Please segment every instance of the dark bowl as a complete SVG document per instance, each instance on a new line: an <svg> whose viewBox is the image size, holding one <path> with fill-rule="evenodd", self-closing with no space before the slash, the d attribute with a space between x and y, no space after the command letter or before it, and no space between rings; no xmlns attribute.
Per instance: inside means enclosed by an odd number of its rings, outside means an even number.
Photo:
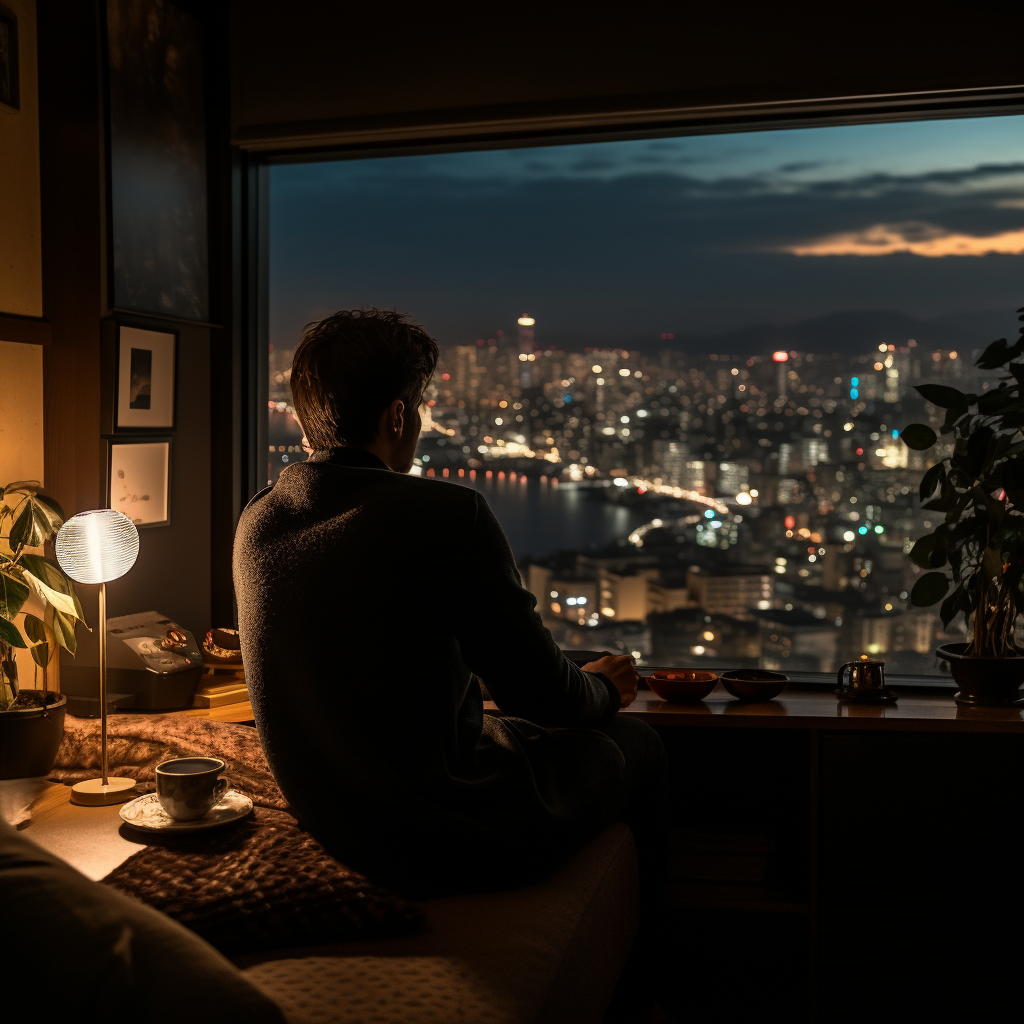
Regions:
<svg viewBox="0 0 1024 1024"><path fill-rule="evenodd" d="M750 702L771 700L783 692L789 682L788 677L781 673L755 669L751 670L738 670L722 673L721 680L727 691L738 699Z"/></svg>
<svg viewBox="0 0 1024 1024"><path fill-rule="evenodd" d="M700 701L713 690L719 679L718 673L702 670L678 669L676 670L660 670L647 677L647 683L651 690L664 700L673 703L695 703Z"/></svg>

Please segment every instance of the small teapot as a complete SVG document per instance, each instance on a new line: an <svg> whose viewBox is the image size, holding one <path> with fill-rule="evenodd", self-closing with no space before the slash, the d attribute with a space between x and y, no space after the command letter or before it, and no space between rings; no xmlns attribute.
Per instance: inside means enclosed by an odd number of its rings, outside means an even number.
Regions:
<svg viewBox="0 0 1024 1024"><path fill-rule="evenodd" d="M853 702L876 703L895 703L897 695L885 686L884 661L863 658L840 666L837 675L838 688L834 691L840 699ZM843 677L849 669L849 682Z"/></svg>

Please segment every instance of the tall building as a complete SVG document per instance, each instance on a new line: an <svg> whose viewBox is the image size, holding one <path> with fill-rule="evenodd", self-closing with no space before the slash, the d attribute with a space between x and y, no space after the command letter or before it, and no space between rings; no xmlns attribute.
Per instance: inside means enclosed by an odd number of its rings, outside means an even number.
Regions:
<svg viewBox="0 0 1024 1024"><path fill-rule="evenodd" d="M683 441L659 439L652 441L652 456L651 473L654 478L660 478L665 485L675 487L683 486L686 462L689 455L688 447Z"/></svg>
<svg viewBox="0 0 1024 1024"><path fill-rule="evenodd" d="M788 393L788 377L787 377L789 354L785 351L777 351L773 353L772 359L776 366L776 398L784 398Z"/></svg>
<svg viewBox="0 0 1024 1024"><path fill-rule="evenodd" d="M748 489L749 483L749 468L745 465L735 462L721 462L718 467L718 476L716 489L719 494L728 497L733 497L737 494Z"/></svg>
<svg viewBox="0 0 1024 1024"><path fill-rule="evenodd" d="M536 351L535 330L536 319L524 313L517 319L518 331L519 353L532 353Z"/></svg>

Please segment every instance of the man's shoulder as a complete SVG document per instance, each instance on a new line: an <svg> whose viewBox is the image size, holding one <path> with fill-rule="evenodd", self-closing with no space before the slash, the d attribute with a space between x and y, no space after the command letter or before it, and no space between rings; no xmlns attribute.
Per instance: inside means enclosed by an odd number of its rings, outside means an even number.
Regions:
<svg viewBox="0 0 1024 1024"><path fill-rule="evenodd" d="M294 511L310 504L321 505L331 492L345 488L346 482L341 475L352 471L324 463L306 462L294 464L283 471L277 482L254 495L244 509L238 525ZM412 513L433 508L450 515L475 515L479 495L474 489L452 481L376 470L363 470L373 474L371 491L377 493L381 499L390 503L399 502Z"/></svg>

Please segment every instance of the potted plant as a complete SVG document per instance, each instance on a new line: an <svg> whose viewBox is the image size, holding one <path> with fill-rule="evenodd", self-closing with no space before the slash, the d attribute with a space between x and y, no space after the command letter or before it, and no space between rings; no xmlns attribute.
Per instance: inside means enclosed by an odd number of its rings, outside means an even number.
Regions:
<svg viewBox="0 0 1024 1024"><path fill-rule="evenodd" d="M48 669L59 647L75 654L77 621L83 621L82 608L72 583L52 559L31 551L52 542L66 518L58 502L40 493L36 481L17 481L0 489L0 582L0 779L36 777L50 773L63 733L66 699L48 686ZM30 649L35 684L41 675L42 688L22 687L14 649Z"/></svg>
<svg viewBox="0 0 1024 1024"><path fill-rule="evenodd" d="M909 598L915 606L931 606L941 601L940 616L944 627L962 613L970 640L943 645L935 653L949 661L953 678L960 686L957 702L970 705L1007 706L1019 702L1024 673L1024 653L1014 635L1024 600L1024 357L1024 326L1014 345L1001 338L987 347L975 365L982 369L999 370L998 386L977 396L935 383L915 387L926 401L946 411L940 433L950 436L953 451L926 470L920 485L922 508L944 514L944 519L932 532L917 540L909 554L914 563L927 571L916 582ZM913 450L926 451L938 442L937 435L928 425L910 424L900 436Z"/></svg>

